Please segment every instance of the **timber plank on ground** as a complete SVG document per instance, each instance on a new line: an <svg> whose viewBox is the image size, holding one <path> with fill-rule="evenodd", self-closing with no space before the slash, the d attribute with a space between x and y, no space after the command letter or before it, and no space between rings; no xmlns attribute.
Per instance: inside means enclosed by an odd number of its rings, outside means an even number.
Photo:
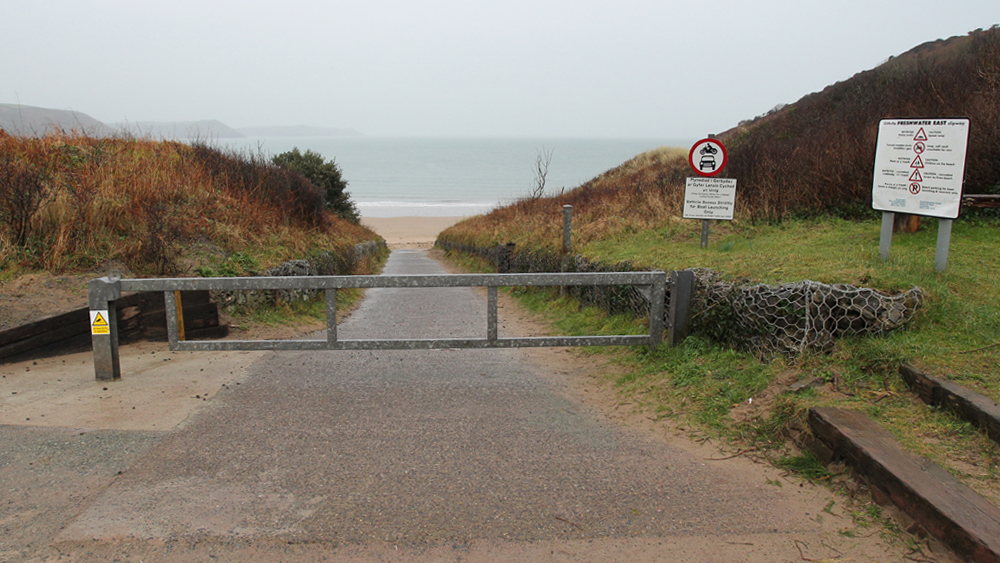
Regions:
<svg viewBox="0 0 1000 563"><path fill-rule="evenodd" d="M929 460L904 452L891 434L861 412L833 407L810 408L809 419L813 432L858 473L925 529L967 560L977 563L1000 563L1000 509L959 481L944 469Z"/></svg>
<svg viewBox="0 0 1000 563"><path fill-rule="evenodd" d="M16 355L5 357L0 357L0 365L50 357L54 357L69 354L81 352L86 352L91 350L91 336L88 329L87 332L32 349Z"/></svg>
<svg viewBox="0 0 1000 563"><path fill-rule="evenodd" d="M0 332L0 364L48 356L75 352L89 349L91 344L89 308L84 307ZM166 341L166 320L164 308L164 294L160 292L127 293L115 302L120 343L128 343L143 339ZM185 335L187 339L221 339L228 335L228 326L219 326L218 306L212 302L208 291L186 291L181 293L185 324Z"/></svg>
<svg viewBox="0 0 1000 563"><path fill-rule="evenodd" d="M0 347L0 359L15 357L22 354L83 335L89 336L90 324L89 315L82 322L78 321L59 326L52 330L13 342Z"/></svg>
<svg viewBox="0 0 1000 563"><path fill-rule="evenodd" d="M902 364L899 371L902 377L924 402L952 411L969 422L985 430L992 440L1000 444L1000 404L986 396L975 392L955 383L932 376L908 364Z"/></svg>
<svg viewBox="0 0 1000 563"><path fill-rule="evenodd" d="M89 323L89 314L86 309L78 309L68 312L41 319L38 321L0 331L0 347L57 330L71 324L78 323Z"/></svg>

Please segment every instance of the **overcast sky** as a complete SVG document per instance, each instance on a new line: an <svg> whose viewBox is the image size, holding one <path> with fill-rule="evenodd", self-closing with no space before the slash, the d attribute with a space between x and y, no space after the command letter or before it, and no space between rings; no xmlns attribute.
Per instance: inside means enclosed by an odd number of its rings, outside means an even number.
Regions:
<svg viewBox="0 0 1000 563"><path fill-rule="evenodd" d="M1000 23L1000 0L837 0L833 1L515 0L305 0L259 1L172 0L168 1L0 0L0 102L80 111L105 122L218 119L231 126L304 125L353 128L371 136L529 136L693 138L721 130L876 65L919 44Z"/></svg>

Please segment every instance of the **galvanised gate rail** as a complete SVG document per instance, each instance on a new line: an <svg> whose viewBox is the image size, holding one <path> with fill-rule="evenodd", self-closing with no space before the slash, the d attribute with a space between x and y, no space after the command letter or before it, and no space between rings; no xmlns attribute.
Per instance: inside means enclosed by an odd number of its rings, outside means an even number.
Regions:
<svg viewBox="0 0 1000 563"><path fill-rule="evenodd" d="M659 346L664 328L664 308L667 274L661 271L648 272L419 275L208 278L112 279L105 277L89 281L89 296L95 369L97 380L120 379L115 303L122 292L164 291L169 344L171 351L276 350L389 350L412 349L638 345ZM433 288L438 287L486 287L488 291L486 338L412 339L339 339L337 333L336 290L351 288ZM582 286L586 285L628 285L649 287L650 315L649 333L644 335L573 336L502 338L498 335L497 288L517 286ZM183 337L183 322L179 300L181 291L204 290L325 290L328 331L324 340L185 341Z"/></svg>

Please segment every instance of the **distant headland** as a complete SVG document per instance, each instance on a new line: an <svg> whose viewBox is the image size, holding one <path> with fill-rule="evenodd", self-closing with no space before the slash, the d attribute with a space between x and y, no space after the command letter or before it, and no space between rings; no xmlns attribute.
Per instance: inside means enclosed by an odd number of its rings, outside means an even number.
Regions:
<svg viewBox="0 0 1000 563"><path fill-rule="evenodd" d="M354 137L363 136L362 132L349 128L345 129L339 128L304 126L306 125L300 125L296 126L265 126L245 127L239 128L236 130L248 137Z"/></svg>
<svg viewBox="0 0 1000 563"><path fill-rule="evenodd" d="M308 126L303 125L289 126L261 126L233 128L217 120L208 120L161 122L155 121L120 122L106 124L82 112L13 104L0 103L0 129L12 135L35 137L56 131L75 132L96 137L104 137L120 135L174 140L201 139L205 140L256 137L358 137L364 135L355 129Z"/></svg>

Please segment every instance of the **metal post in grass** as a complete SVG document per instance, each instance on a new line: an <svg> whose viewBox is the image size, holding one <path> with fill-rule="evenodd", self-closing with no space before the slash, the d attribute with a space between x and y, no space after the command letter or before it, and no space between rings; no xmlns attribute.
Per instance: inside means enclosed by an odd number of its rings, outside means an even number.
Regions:
<svg viewBox="0 0 1000 563"><path fill-rule="evenodd" d="M571 244L572 205L563 205L563 212L562 250L561 261L561 272L568 272L570 264ZM560 286L560 296L566 296L568 293L568 286Z"/></svg>
<svg viewBox="0 0 1000 563"><path fill-rule="evenodd" d="M879 258L883 261L887 261L890 255L893 231L894 217L894 212L883 211L880 237Z"/></svg>
<svg viewBox="0 0 1000 563"><path fill-rule="evenodd" d="M121 376L117 327L117 316L115 302L121 296L120 281L105 277L92 280L88 283L88 297L90 312L90 323L96 380L119 380Z"/></svg>
<svg viewBox="0 0 1000 563"><path fill-rule="evenodd" d="M953 220L942 218L939 222L939 226L936 250L935 269L939 272L945 271L947 265Z"/></svg>
<svg viewBox="0 0 1000 563"><path fill-rule="evenodd" d="M935 270L939 272L945 271L948 259L953 221L952 219L941 218L939 224L935 260ZM891 248L893 231L894 219L895 214L891 212L883 212L880 237L879 254L879 258L883 261L889 260Z"/></svg>
<svg viewBox="0 0 1000 563"><path fill-rule="evenodd" d="M710 220L708 219L702 219L701 242L701 249L707 249L709 240ZM715 140L717 138L715 134L708 134L706 138Z"/></svg>

